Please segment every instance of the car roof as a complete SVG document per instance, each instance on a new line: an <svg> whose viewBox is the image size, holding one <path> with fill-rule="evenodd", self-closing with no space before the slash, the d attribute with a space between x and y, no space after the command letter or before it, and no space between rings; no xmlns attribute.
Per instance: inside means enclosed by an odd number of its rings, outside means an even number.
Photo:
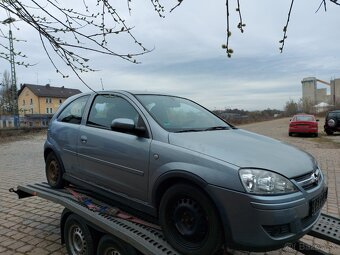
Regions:
<svg viewBox="0 0 340 255"><path fill-rule="evenodd" d="M158 95L171 96L175 96L167 93L165 93L152 91L132 90L105 90L103 91L95 91L91 93L95 93L101 94L110 93L114 93L129 94L134 96L137 95Z"/></svg>

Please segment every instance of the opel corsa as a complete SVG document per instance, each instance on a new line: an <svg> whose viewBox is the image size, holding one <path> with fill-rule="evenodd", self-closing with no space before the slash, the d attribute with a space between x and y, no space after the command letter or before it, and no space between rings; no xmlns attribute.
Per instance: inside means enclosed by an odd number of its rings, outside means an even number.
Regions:
<svg viewBox="0 0 340 255"><path fill-rule="evenodd" d="M55 188L62 188L66 182L88 189L94 193L153 217L158 220L169 243L181 253L199 255L212 254L225 245L232 248L256 251L277 249L289 242L294 242L310 230L319 217L321 209L327 197L327 189L322 172L315 159L310 155L294 147L276 140L239 129L227 123L203 107L192 101L181 97L156 94L120 91L78 94L65 101L50 121L44 153L48 183Z"/></svg>

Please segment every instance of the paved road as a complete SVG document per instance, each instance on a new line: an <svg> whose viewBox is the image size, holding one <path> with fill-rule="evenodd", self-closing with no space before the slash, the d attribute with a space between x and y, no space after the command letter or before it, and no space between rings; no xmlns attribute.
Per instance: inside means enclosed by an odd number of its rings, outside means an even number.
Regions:
<svg viewBox="0 0 340 255"><path fill-rule="evenodd" d="M15 195L8 192L8 189L22 183L30 183L44 181L45 179L43 155L43 143L46 136L39 134L18 141L3 143L0 142L0 254L30 254L34 255L55 254L66 254L65 248L60 244L59 229L59 220L60 214L63 209L61 206L51 203L37 197L18 200ZM322 135L318 138L298 137L288 137L287 130L288 119L280 119L273 121L253 124L242 126L242 128L279 139L297 146L309 152L317 158L327 178L329 189L329 198L327 203L322 210L325 212L340 217L339 204L340 206L340 135L330 139ZM340 247L323 241L306 236L303 241L313 244L331 254L340 254ZM299 254L288 247L268 253L269 254ZM236 251L229 251L233 254L244 254L244 253Z"/></svg>

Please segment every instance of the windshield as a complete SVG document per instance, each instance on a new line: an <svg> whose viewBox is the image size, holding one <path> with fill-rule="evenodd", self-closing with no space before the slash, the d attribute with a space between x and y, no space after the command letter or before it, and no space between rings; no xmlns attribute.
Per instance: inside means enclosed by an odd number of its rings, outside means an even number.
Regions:
<svg viewBox="0 0 340 255"><path fill-rule="evenodd" d="M228 129L230 126L210 112L192 101L182 98L170 96L158 95L137 95L138 100L139 100L152 116L165 130L172 132L187 132L202 131L213 130Z"/></svg>

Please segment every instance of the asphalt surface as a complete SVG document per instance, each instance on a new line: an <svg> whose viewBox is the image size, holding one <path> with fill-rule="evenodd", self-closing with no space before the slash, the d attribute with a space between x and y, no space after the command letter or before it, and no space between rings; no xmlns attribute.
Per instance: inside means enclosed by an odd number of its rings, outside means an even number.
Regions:
<svg viewBox="0 0 340 255"><path fill-rule="evenodd" d="M4 141L0 141L0 254L30 254L34 255L55 254L66 254L65 247L60 242L59 217L64 207L44 200L37 197L18 200L15 194L7 192L9 188L15 187L20 184L40 182L45 180L43 153L44 134L37 134ZM288 125L289 119L279 119L273 121L263 122L241 126L241 128L275 138L294 145L305 150L313 155L318 161L325 174L329 189L329 198L322 211L340 218L339 206L340 202L340 135L328 137L321 132L318 138L304 137L288 137ZM340 254L340 246L308 236L305 236L302 240L328 253L336 255ZM268 254L300 254L289 247L267 253ZM229 250L227 254L249 254L242 252ZM321 120L319 127L323 124Z"/></svg>

